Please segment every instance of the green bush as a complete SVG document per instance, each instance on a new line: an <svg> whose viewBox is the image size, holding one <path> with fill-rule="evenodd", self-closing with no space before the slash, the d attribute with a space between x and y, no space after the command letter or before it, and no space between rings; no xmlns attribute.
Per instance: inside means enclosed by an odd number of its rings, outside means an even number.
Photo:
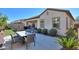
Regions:
<svg viewBox="0 0 79 59"><path fill-rule="evenodd" d="M69 28L67 32L66 31L66 36L64 38L63 36L59 38L58 42L63 48L62 49L70 50L75 49L77 49L79 46L79 40L75 40L77 36L77 30L76 30L73 28Z"/></svg>
<svg viewBox="0 0 79 59"><path fill-rule="evenodd" d="M48 30L46 29L42 29L41 32L43 34L48 34Z"/></svg>
<svg viewBox="0 0 79 59"><path fill-rule="evenodd" d="M79 46L79 41L74 39L73 37L68 38L66 37L62 37L58 39L58 43L63 47L62 49L68 50L77 49Z"/></svg>
<svg viewBox="0 0 79 59"><path fill-rule="evenodd" d="M69 28L67 32L66 33L68 38L72 37L76 38L77 36L77 31L73 28Z"/></svg>
<svg viewBox="0 0 79 59"><path fill-rule="evenodd" d="M8 30L13 28L10 28L12 27L7 26L4 28Z"/></svg>
<svg viewBox="0 0 79 59"><path fill-rule="evenodd" d="M41 28L37 29L37 33L41 33L41 29L39 29Z"/></svg>
<svg viewBox="0 0 79 59"><path fill-rule="evenodd" d="M56 36L57 34L57 30L56 29L53 29L49 30L48 34L52 36Z"/></svg>

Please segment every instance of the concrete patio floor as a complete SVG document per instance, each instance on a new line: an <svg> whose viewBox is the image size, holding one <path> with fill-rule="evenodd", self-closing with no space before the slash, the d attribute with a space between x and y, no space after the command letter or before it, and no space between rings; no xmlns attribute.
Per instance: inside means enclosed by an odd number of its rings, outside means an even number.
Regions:
<svg viewBox="0 0 79 59"><path fill-rule="evenodd" d="M35 46L33 46L33 42L28 49L29 50L57 50L61 49L61 46L57 43L57 39L59 38L53 37L52 37L40 34L36 34L36 37L35 42L36 40ZM14 50L28 50L24 47L26 46L24 45L18 48L14 48Z"/></svg>

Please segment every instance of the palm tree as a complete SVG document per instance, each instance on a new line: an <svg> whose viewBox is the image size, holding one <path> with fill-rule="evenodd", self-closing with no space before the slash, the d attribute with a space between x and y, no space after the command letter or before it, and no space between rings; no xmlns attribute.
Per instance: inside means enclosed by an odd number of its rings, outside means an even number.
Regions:
<svg viewBox="0 0 79 59"><path fill-rule="evenodd" d="M4 15L0 13L0 29L5 29L5 28L7 25L7 20L8 20L7 16Z"/></svg>

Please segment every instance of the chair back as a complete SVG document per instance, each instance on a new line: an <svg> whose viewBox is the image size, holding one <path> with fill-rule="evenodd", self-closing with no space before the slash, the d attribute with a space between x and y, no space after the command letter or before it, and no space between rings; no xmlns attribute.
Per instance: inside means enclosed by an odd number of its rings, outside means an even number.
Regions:
<svg viewBox="0 0 79 59"><path fill-rule="evenodd" d="M34 42L34 39L35 35L33 34L29 35L27 35L27 38L25 40L26 43L30 43Z"/></svg>

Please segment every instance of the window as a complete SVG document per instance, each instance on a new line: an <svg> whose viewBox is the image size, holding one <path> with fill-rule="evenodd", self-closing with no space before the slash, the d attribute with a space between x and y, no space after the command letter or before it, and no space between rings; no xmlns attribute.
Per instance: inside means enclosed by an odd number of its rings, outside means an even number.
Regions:
<svg viewBox="0 0 79 59"><path fill-rule="evenodd" d="M53 27L58 28L59 28L60 22L60 17L54 17L52 22L53 26Z"/></svg>
<svg viewBox="0 0 79 59"><path fill-rule="evenodd" d="M44 28L44 21L42 21L44 20L40 21L40 27L43 28Z"/></svg>

